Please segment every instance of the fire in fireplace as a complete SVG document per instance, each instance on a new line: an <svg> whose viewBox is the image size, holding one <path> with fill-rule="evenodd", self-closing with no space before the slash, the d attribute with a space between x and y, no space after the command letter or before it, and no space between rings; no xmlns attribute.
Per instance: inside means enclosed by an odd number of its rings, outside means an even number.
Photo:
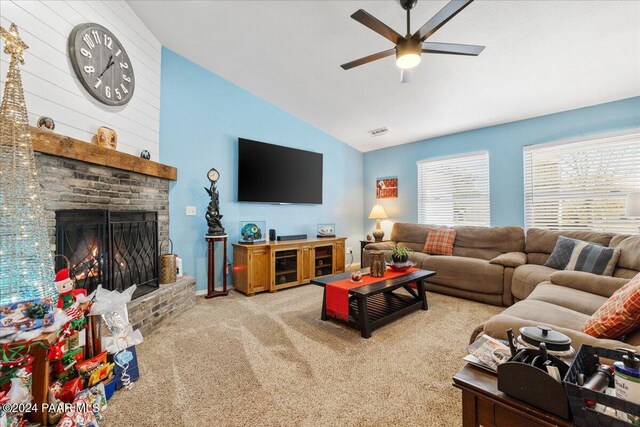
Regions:
<svg viewBox="0 0 640 427"><path fill-rule="evenodd" d="M100 285L105 289L122 291L135 284L137 288L134 294L134 298L141 296L159 287L158 275L158 224L156 212L117 212L105 210L65 210L56 212L56 250L70 261L71 277L75 278L78 287L85 288L90 293ZM56 270L65 267L64 258L56 257Z"/></svg>

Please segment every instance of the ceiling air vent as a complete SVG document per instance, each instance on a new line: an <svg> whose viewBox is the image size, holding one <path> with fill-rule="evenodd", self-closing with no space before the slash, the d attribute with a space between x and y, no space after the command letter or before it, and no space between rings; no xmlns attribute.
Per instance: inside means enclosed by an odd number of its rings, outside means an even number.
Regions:
<svg viewBox="0 0 640 427"><path fill-rule="evenodd" d="M381 136L386 134L390 131L389 130L385 125L385 127L377 128L378 129L369 130L368 132L372 137Z"/></svg>

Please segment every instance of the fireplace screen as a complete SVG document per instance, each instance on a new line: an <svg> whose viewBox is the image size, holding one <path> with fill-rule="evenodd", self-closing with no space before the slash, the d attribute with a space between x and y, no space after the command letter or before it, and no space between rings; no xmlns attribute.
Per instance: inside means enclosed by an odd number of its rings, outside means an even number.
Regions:
<svg viewBox="0 0 640 427"><path fill-rule="evenodd" d="M133 285L138 285L133 298L141 296L158 287L158 225L156 212L121 212L86 210L70 210L56 212L56 233L57 253L65 256L71 263L71 277L75 279L78 287L87 289L89 294L100 285L109 290L123 291ZM64 268L66 262L60 257L56 257L56 269Z"/></svg>

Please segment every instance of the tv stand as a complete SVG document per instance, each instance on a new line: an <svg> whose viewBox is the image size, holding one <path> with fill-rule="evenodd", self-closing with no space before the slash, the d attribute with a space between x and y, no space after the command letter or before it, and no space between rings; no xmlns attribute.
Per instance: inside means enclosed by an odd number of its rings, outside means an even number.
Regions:
<svg viewBox="0 0 640 427"><path fill-rule="evenodd" d="M280 241L251 245L234 244L233 267L234 289L248 296L265 291L273 292L291 287L310 283L311 279L332 274L344 272L345 268L345 237L336 237L332 238L317 238L289 241Z"/></svg>

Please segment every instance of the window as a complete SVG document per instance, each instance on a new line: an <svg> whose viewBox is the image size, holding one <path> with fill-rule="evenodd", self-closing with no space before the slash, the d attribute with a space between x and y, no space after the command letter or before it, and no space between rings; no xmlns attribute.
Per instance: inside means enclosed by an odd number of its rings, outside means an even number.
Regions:
<svg viewBox="0 0 640 427"><path fill-rule="evenodd" d="M420 161L416 164L418 168L418 222L424 224L461 225L490 226L489 159L488 152L477 152L454 156Z"/></svg>
<svg viewBox="0 0 640 427"><path fill-rule="evenodd" d="M625 218L626 193L640 190L640 129L636 131L569 142L533 145L524 148L524 176L525 226L552 229L601 231L637 234L638 219Z"/></svg>

